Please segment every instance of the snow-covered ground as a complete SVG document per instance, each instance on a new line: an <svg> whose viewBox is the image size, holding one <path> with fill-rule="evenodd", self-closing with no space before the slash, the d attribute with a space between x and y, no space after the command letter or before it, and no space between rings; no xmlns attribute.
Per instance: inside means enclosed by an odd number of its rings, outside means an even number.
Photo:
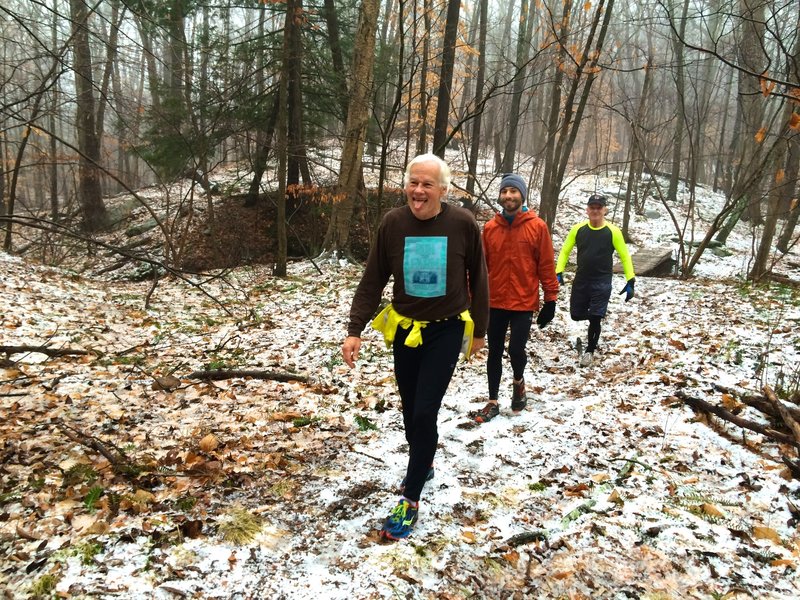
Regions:
<svg viewBox="0 0 800 600"><path fill-rule="evenodd" d="M750 419L764 420L720 387L758 395L762 385L797 384L800 354L800 291L774 285L754 286L742 281L751 247L749 228L741 224L729 239L730 258L705 254L693 280L637 278L637 297L627 304L614 294L595 366L579 369L573 340L586 332L566 315L568 285L561 293L556 319L545 329L531 332L527 383L535 398L521 416L511 416L509 365L501 389L502 416L473 428L466 416L486 398L484 355L459 366L443 403L435 478L425 486L417 528L409 541L379 544L376 531L395 502L407 451L389 355L375 332L366 332L360 364L351 372L338 355L359 267L326 263L320 276L310 262L292 263L287 279L273 278L266 267L240 269L206 287L233 315L196 290L174 280L160 283L146 312L142 303L150 285L90 280L0 254L0 291L4 300L0 345L40 344L93 350L97 355L48 358L41 354L14 354L0 371L0 588L7 597L24 597L47 576L59 597L177 598L702 598L719 597L798 598L800 489L779 458L797 453L737 427L699 415L675 397L677 392L734 408ZM586 190L617 191L618 181L577 180L567 194L554 234L556 252L571 223L582 217ZM107 459L67 436L68 427L118 448L149 472L135 479L113 474ZM244 369L301 373L308 382L239 378L204 383L185 376L212 364ZM631 250L668 243L675 232L665 216L633 219ZM223 540L222 531L234 506L259 516L261 528L254 540L240 545ZM154 390L154 377L184 376L178 390ZM67 481L76 464L92 467L98 478ZM710 212L719 200L707 192L697 200ZM85 500L94 486L103 492L94 504ZM796 249L785 263L799 263Z"/></svg>

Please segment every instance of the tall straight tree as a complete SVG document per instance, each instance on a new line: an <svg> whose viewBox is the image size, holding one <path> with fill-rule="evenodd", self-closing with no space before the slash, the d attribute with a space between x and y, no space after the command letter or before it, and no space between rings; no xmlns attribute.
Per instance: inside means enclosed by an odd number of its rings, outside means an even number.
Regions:
<svg viewBox="0 0 800 600"><path fill-rule="evenodd" d="M289 112L288 105L289 71L291 63L290 57L292 42L290 38L294 20L295 4L298 0L286 0L286 13L284 30L282 67L279 76L279 90L277 96L278 109L277 116L277 128L276 151L278 159L277 177L278 182L276 226L277 246L277 251L274 264L273 274L277 276L285 276L287 272L288 247L286 229L286 188L288 156L288 144Z"/></svg>
<svg viewBox="0 0 800 600"><path fill-rule="evenodd" d="M582 51L572 69L572 75L562 105L562 92L563 72L568 60L572 60L569 50L570 25L573 2L569 0L565 4L561 24L556 24L560 54L552 89L550 110L547 123L548 136L541 196L540 215L552 229L559 201L559 195L571 152L575 142L592 86L599 70L598 64L613 11L614 0L599 0Z"/></svg>
<svg viewBox="0 0 800 600"><path fill-rule="evenodd" d="M290 28L286 33L289 42L288 67L286 72L289 78L287 83L289 120L288 133L288 141L287 185L299 184L301 176L304 184L309 185L311 181L303 134L303 116L302 79L303 54L302 25L304 18L302 0L294 0L291 23L287 20Z"/></svg>
<svg viewBox="0 0 800 600"><path fill-rule="evenodd" d="M525 87L526 79L528 55L533 28L529 18L529 5L528 0L522 0L520 8L519 28L516 54L514 80L511 107L509 113L506 144L501 166L501 171L507 173L515 171L515 159L517 147L517 139L519 131L518 125L523 91Z"/></svg>
<svg viewBox="0 0 800 600"><path fill-rule="evenodd" d="M428 89L428 81L430 58L430 38L431 24L429 0L423 0L424 31L422 35L422 51L419 96L419 106L417 114L419 125L416 148L416 153L421 154L427 152L428 142L428 112L430 96ZM413 21L414 25L413 44L416 45L418 28L417 7L417 2L414 2L414 16ZM409 94L413 90L410 85Z"/></svg>
<svg viewBox="0 0 800 600"><path fill-rule="evenodd" d="M478 62L478 69L474 99L474 105L479 108L484 102L484 92L486 68L486 48L488 0L480 0ZM473 120L467 174L467 192L472 196L475 192L475 179L479 155L481 147L481 132L483 111L481 108Z"/></svg>
<svg viewBox="0 0 800 600"><path fill-rule="evenodd" d="M762 95L760 75L765 72L769 58L765 53L764 36L766 28L765 21L765 4L759 0L739 0L738 7L742 33L737 50L739 55L738 86L738 120L740 131L734 138L738 153L730 197L733 203L733 209L715 239L723 245L750 202L755 202L764 173L767 150L763 142L765 138L764 129L765 125L766 103Z"/></svg>
<svg viewBox="0 0 800 600"><path fill-rule="evenodd" d="M361 176L363 152L370 111L370 100L372 96L372 74L374 63L375 40L379 0L362 0L357 25L353 51L353 63L350 75L350 94L337 187L337 199L332 208L331 217L323 244L323 253L336 256L349 254L349 236L353 210Z"/></svg>
<svg viewBox="0 0 800 600"><path fill-rule="evenodd" d="M786 205L790 203L797 188L797 177L800 170L800 158L797 152L798 140L800 133L796 119L800 116L794 113L795 102L784 101L781 130L776 154L775 185L771 190L760 243L749 276L753 281L757 281L769 272L768 260L771 253L778 219ZM800 18L796 23L793 55L787 66L786 80L800 89L800 39Z"/></svg>
<svg viewBox="0 0 800 600"><path fill-rule="evenodd" d="M433 153L444 159L446 146L449 140L448 128L451 99L451 91L454 68L455 56L461 0L448 0L447 14L443 44L443 49L438 92L437 108L434 127L433 148Z"/></svg>
<svg viewBox="0 0 800 600"><path fill-rule="evenodd" d="M676 92L675 124L674 135L672 143L672 162L667 197L670 202L675 203L677 198L677 193L680 176L680 171L684 131L686 123L685 94L684 49L681 41L685 36L689 0L684 0L682 13L678 23L672 23L673 30L672 41L674 61Z"/></svg>
<svg viewBox="0 0 800 600"><path fill-rule="evenodd" d="M89 12L84 0L70 0L70 11L73 33L73 68L75 75L76 99L76 125L79 154L79 174L78 197L82 212L84 230L91 232L98 231L106 226L108 217L102 198L100 179L100 139L96 128L94 88L91 50L89 42Z"/></svg>

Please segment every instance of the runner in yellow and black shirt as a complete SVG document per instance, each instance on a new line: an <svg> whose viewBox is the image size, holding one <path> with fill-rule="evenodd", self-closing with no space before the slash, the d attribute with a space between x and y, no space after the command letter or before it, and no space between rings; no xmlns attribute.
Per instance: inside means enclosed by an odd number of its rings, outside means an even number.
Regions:
<svg viewBox="0 0 800 600"><path fill-rule="evenodd" d="M587 347L580 359L580 366L590 366L598 343L601 331L601 321L605 317L611 293L613 257L614 250L619 255L626 279L626 285L620 293L626 294L625 302L634 297L635 275L631 258L621 232L617 227L605 221L607 210L607 200L603 195L594 194L587 200L587 210L588 220L573 226L565 240L556 265L556 272L559 283L563 284L563 273L573 247L577 246L577 269L570 296L570 308L571 318L576 321L589 320Z"/></svg>

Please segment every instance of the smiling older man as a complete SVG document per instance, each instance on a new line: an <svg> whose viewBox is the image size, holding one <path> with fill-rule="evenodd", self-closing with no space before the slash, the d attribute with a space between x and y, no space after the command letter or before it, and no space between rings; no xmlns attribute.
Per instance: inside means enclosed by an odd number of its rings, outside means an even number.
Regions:
<svg viewBox="0 0 800 600"><path fill-rule="evenodd" d="M474 216L467 210L443 202L450 186L450 168L435 154L416 156L407 166L403 182L407 205L389 211L382 220L364 272L353 299L342 355L346 364L352 368L358 359L362 332L377 310L385 285L393 276L392 303L372 321L372 326L383 333L387 346L393 346L395 375L402 404L403 419L409 451L402 497L385 521L380 535L385 539L396 540L408 537L416 523L422 489L426 481L433 477L433 462L438 440L438 413L461 351L467 355L483 347L488 318L488 283L480 231Z"/></svg>

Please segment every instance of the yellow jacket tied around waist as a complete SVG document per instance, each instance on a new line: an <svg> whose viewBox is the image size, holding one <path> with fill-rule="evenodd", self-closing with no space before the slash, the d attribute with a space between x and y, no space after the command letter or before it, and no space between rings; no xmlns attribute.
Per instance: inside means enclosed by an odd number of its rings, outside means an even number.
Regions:
<svg viewBox="0 0 800 600"><path fill-rule="evenodd" d="M375 318L371 324L372 328L382 333L387 348L391 347L396 335L398 325L404 329L412 328L404 343L409 347L417 347L423 343L422 329L426 327L429 321L421 321L399 314L390 303ZM458 318L464 321L464 332L462 340L461 351L467 360L470 356L472 347L474 324L468 309L459 314Z"/></svg>

